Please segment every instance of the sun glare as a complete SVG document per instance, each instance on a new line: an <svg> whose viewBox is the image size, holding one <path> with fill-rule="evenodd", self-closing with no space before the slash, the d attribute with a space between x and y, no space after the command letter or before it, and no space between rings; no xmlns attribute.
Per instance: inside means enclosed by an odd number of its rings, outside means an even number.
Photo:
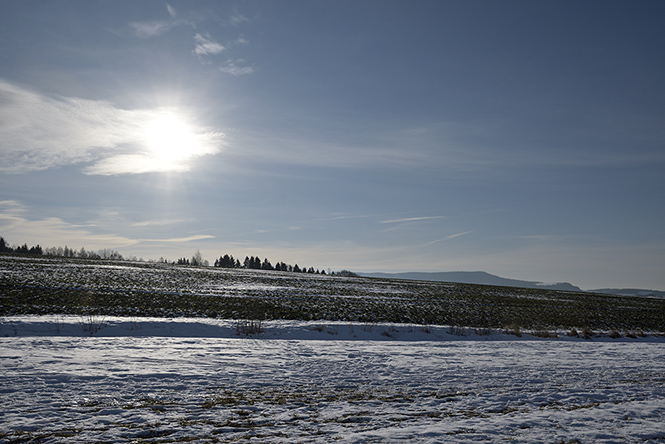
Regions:
<svg viewBox="0 0 665 444"><path fill-rule="evenodd" d="M197 143L197 138L191 127L176 115L172 114L164 114L156 117L147 125L145 132L146 141L151 155L157 160L169 164L175 163L184 160L193 155L196 155L198 150Z"/></svg>

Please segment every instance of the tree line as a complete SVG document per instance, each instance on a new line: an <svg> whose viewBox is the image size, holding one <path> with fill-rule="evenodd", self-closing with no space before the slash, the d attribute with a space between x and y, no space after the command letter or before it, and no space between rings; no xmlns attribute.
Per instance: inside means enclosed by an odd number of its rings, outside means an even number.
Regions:
<svg viewBox="0 0 665 444"><path fill-rule="evenodd" d="M43 251L42 247L38 245L28 248L27 244L20 246L12 247L7 243L3 237L0 237L0 253L14 253L36 255L42 255Z"/></svg>
<svg viewBox="0 0 665 444"><path fill-rule="evenodd" d="M12 247L0 235L0 253L14 253L32 255L104 260L119 260L144 261L135 257L124 258L117 250L103 249L96 251L88 251L82 246L79 250L67 247L57 247L43 248L39 245L30 247L26 244ZM273 265L267 258L261 259L257 256L246 256L242 262L231 255L225 254L214 261L214 267L223 268L250 269L315 274L326 274L325 270L312 267L301 267L297 264L291 265L284 262L278 262ZM198 249L191 259L180 258L173 262L161 257L157 262L166 263L172 263L178 265L203 266L209 266L209 262L203 259ZM346 276L353 273L343 270L338 275Z"/></svg>
<svg viewBox="0 0 665 444"><path fill-rule="evenodd" d="M322 274L326 274L325 270L320 270L313 267L305 267L301 268L298 264L292 265L282 262L278 262L274 265L266 258L262 260L257 256L246 257L242 263L231 255L225 254L217 259L214 264L215 267L226 268L238 268L264 270L270 270L301 273Z"/></svg>
<svg viewBox="0 0 665 444"><path fill-rule="evenodd" d="M56 247L42 248L39 244L35 246L30 247L26 244L19 246L10 246L3 237L0 236L0 253L12 253L45 256L53 256L71 258L96 259L101 260L122 260L126 259L118 252L110 249L103 249L96 251L88 251L83 247L79 250L67 247Z"/></svg>

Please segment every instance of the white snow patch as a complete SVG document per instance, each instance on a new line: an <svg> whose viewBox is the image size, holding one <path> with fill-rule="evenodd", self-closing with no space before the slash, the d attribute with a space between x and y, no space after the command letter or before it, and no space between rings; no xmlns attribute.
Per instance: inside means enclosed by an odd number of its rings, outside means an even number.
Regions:
<svg viewBox="0 0 665 444"><path fill-rule="evenodd" d="M0 442L135 442L139 441L198 442L421 442L425 443L510 442L522 443L545 442L662 442L665 438L665 343L658 337L631 339L595 338L591 341L565 337L543 340L525 335L521 338L497 332L485 337L468 330L466 336L451 335L446 328L405 325L283 321L262 322L263 333L250 336L238 335L236 320L41 316L0 317Z"/></svg>

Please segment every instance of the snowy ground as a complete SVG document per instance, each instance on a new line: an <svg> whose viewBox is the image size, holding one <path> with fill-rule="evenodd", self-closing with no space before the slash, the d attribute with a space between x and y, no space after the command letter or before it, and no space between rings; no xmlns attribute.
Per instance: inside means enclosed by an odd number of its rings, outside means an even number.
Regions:
<svg viewBox="0 0 665 444"><path fill-rule="evenodd" d="M248 337L239 336L234 321L191 319L173 320L50 316L34 317L0 317L0 442L427 442L618 443L665 442L665 343L661 337L582 340L561 335L558 339L519 338L494 332L489 336L475 335L471 329L453 335L444 327L274 321L263 325L264 333Z"/></svg>

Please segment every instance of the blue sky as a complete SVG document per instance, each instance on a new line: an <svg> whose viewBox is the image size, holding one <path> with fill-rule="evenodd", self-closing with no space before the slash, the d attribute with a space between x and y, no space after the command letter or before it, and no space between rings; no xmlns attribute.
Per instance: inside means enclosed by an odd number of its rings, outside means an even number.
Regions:
<svg viewBox="0 0 665 444"><path fill-rule="evenodd" d="M585 1L576 2L492 1L81 1L3 1L0 5L0 234L11 243L112 249L146 259L189 257L198 249L211 262L222 254L253 255L308 267L392 272L481 270L511 278L548 282L567 281L585 288L626 287L665 289L665 56L665 2Z"/></svg>

